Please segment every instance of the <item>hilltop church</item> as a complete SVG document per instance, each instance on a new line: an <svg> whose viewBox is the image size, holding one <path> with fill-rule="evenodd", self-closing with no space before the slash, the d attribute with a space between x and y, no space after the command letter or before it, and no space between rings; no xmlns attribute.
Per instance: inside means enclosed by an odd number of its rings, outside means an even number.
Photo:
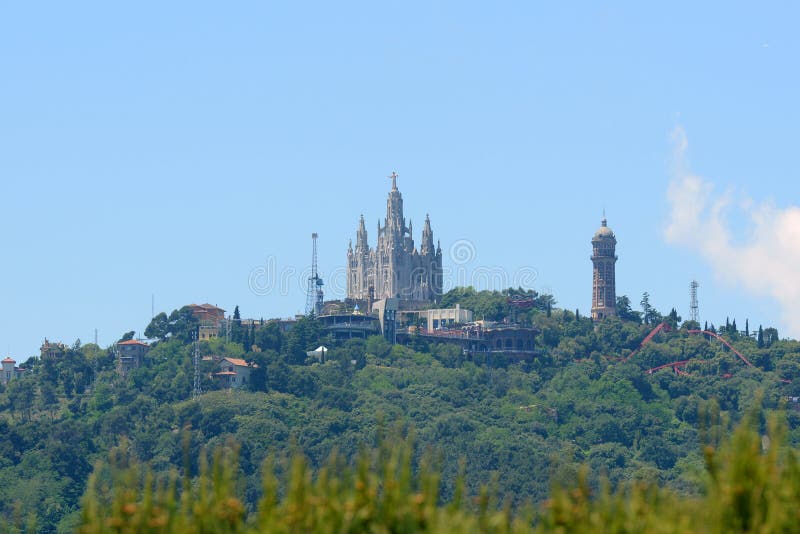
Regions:
<svg viewBox="0 0 800 534"><path fill-rule="evenodd" d="M363 214L360 219L355 248L350 241L347 254L347 299L353 301L365 301L371 303L377 300L391 298L421 302L438 302L442 292L442 252L439 244L435 247L429 217L426 216L420 249L415 248L411 221L407 227L403 212L403 199L396 182L398 174L392 172L392 187L387 200L386 216L383 227L378 221L377 232L377 245L374 249L370 247Z"/></svg>

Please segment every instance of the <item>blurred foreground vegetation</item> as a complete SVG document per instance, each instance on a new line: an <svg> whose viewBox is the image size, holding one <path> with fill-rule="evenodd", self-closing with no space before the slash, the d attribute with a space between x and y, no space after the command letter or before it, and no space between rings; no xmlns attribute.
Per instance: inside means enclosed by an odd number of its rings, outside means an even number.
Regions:
<svg viewBox="0 0 800 534"><path fill-rule="evenodd" d="M176 472L160 481L149 468L133 461L126 443L112 451L110 463L99 464L90 480L84 504L80 533L126 532L306 532L313 533L358 532L633 532L796 532L800 516L800 468L796 452L785 444L785 427L776 416L765 426L755 409L738 426L731 437L722 439L726 425L719 421L718 411L705 412L704 447L705 468L700 496L690 497L646 480L622 484L612 490L606 481L597 492L591 489L583 472L575 486L554 490L541 506L526 505L515 509L496 500L496 490L485 487L476 495L466 495L463 473L457 477L454 495L445 503L439 494L440 474L428 454L415 467L413 439L395 435L383 440L381 447L361 451L353 467L335 452L317 472L310 468L304 455L298 450L287 460L288 469L277 469L273 457L264 464L263 495L255 510L248 514L243 498L235 445L216 450L211 465L201 460L199 476L179 478Z"/></svg>

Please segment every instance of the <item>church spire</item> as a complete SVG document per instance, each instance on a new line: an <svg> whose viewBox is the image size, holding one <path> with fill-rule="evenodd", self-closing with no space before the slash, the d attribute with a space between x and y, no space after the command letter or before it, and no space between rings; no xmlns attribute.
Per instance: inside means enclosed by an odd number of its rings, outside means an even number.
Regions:
<svg viewBox="0 0 800 534"><path fill-rule="evenodd" d="M429 215L426 214L426 217L422 234L421 254L425 255L434 252L434 247L433 234L431 229Z"/></svg>
<svg viewBox="0 0 800 534"><path fill-rule="evenodd" d="M405 222L403 214L403 201L402 196L397 187L396 183L397 173L395 171L388 177L392 179L392 189L389 194L387 200L387 207L385 224L386 234L396 242L401 242L405 229Z"/></svg>
<svg viewBox="0 0 800 534"><path fill-rule="evenodd" d="M359 224L359 228L357 234L356 250L357 250L363 253L368 250L368 238L363 213L360 218Z"/></svg>

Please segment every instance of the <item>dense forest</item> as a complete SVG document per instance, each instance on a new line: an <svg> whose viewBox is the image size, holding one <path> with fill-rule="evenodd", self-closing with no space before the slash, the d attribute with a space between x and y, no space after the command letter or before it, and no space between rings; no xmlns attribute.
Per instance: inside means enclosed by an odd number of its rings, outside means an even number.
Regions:
<svg viewBox="0 0 800 534"><path fill-rule="evenodd" d="M332 345L323 364L305 354L327 340L319 321L305 317L285 334L274 321L244 326L236 320L225 336L197 343L200 355L242 358L256 365L246 389L220 390L212 379L213 361L202 360L202 395L192 400L194 333L198 325L186 308L157 315L143 333L154 342L143 366L124 375L117 372L114 349L74 343L58 361L28 359L26 375L0 390L0 492L6 527L31 525L40 532L74 531L81 522L81 504L91 472L104 473L110 452L124 446L127 456L148 464L154 478L165 481L173 471L197 481L207 452L237 444L237 487L244 513L256 510L263 495L262 466L267 458L302 454L312 470L324 465L335 450L345 464L354 461L365 447L376 447L393 431L413 435L413 466L430 457L438 468L437 499L447 503L459 494L459 480L464 480L464 494L480 496L482 486L492 486L498 501L513 509L547 500L554 485L575 486L586 471L586 486L598 491L604 479L614 488L642 480L688 498L700 495L706 462L701 445L711 412L718 428L737 424L754 404L785 419L785 441L794 446L800 442L800 412L794 409L800 393L800 342L780 339L775 328L741 329L728 317L719 326L682 321L674 310L664 315L653 309L646 294L635 312L628 297L618 298L619 317L596 324L579 313L557 308L553 297L520 290L496 292L457 288L443 296L442 306L458 304L474 311L477 319L512 320L538 329L536 356L524 362L499 358L471 360L455 345L429 343L413 336L407 345L391 345L379 336ZM536 304L526 309L516 308L509 296L528 295ZM669 325L634 354L646 336L661 322ZM647 373L659 365L690 360L683 365ZM727 344L753 363L747 366ZM719 338L694 331L714 332Z"/></svg>

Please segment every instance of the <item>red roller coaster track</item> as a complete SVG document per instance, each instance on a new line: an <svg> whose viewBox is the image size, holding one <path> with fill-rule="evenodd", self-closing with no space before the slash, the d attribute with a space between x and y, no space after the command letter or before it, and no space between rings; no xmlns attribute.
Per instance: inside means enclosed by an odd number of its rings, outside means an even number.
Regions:
<svg viewBox="0 0 800 534"><path fill-rule="evenodd" d="M720 341L730 349L734 353L746 364L751 367L755 366L744 356L737 350L726 340L717 334L713 332L705 330L688 330L688 333L693 334L706 334L712 336Z"/></svg>
<svg viewBox="0 0 800 534"><path fill-rule="evenodd" d="M666 323L662 322L651 331L643 340L638 347L622 360L624 361L628 361L653 339L659 332L663 331L667 332L671 330L670 326Z"/></svg>
<svg viewBox="0 0 800 534"><path fill-rule="evenodd" d="M688 330L687 333L692 334L705 334L713 337L717 339L730 349L731 351L749 367L755 367L752 363L726 340L714 332L703 330ZM656 371L666 368L672 368L677 374L689 374L679 369L692 361L699 363L705 363L704 361L698 360L684 360L661 365L647 370L646 373L651 374Z"/></svg>
<svg viewBox="0 0 800 534"><path fill-rule="evenodd" d="M708 330L688 330L687 333L692 334L704 334L715 338L721 342L726 346L743 362L750 367L755 367L751 362L725 339L716 333ZM669 332L671 329L667 323L663 322L658 325L647 335L636 349L623 359L623 361L628 361L645 347L660 331ZM688 374L680 369L692 360L684 360L667 363L647 370L646 373L651 374L656 371L667 368L672 368L676 373L685 375ZM700 360L693 360L698 363L704 363Z"/></svg>

